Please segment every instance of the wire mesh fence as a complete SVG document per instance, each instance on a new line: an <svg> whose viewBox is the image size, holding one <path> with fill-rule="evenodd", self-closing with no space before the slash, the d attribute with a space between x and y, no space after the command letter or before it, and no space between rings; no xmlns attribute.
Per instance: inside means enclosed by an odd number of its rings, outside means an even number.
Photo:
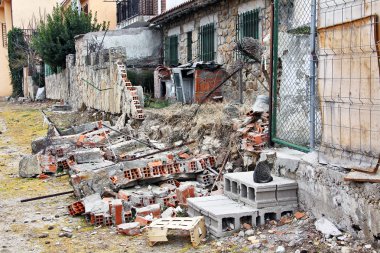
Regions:
<svg viewBox="0 0 380 253"><path fill-rule="evenodd" d="M379 50L380 26L378 16L380 12L380 0L365 1L361 0L320 0L318 8L318 39L319 43L318 60L318 98L320 102L320 110L322 114L322 135L320 149L321 153L327 155L340 164L343 159L349 161L350 166L374 166L379 158L380 148L380 113Z"/></svg>
<svg viewBox="0 0 380 253"><path fill-rule="evenodd" d="M311 39L310 35L311 27L311 0L297 0L293 1L283 0L276 0L275 5L273 60L274 64L273 75L273 92L272 127L272 140L277 143L292 147L304 151L308 151L310 143L310 65ZM318 137L321 129L317 127L316 132ZM319 117L316 118L318 123Z"/></svg>

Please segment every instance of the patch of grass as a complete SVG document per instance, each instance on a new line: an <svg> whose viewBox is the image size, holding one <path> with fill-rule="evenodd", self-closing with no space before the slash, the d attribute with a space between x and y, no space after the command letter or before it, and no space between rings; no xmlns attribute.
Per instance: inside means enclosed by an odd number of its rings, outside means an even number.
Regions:
<svg viewBox="0 0 380 253"><path fill-rule="evenodd" d="M169 106L170 104L170 102L166 100L150 99L148 102L146 99L145 106L146 108L161 109Z"/></svg>
<svg viewBox="0 0 380 253"><path fill-rule="evenodd" d="M191 244L189 243L188 243L179 251L177 252L180 253L185 253L189 251L189 250L193 248Z"/></svg>
<svg viewBox="0 0 380 253"><path fill-rule="evenodd" d="M12 110L5 110L2 112L0 112L0 117L4 119L6 124L7 130L3 135L11 139L11 144L17 146L24 148L30 152L31 148L30 145L31 141L38 137L46 135L47 131L47 125L43 126L43 119L42 115L40 111L35 109L25 110L14 109ZM4 145L6 144L0 143Z"/></svg>

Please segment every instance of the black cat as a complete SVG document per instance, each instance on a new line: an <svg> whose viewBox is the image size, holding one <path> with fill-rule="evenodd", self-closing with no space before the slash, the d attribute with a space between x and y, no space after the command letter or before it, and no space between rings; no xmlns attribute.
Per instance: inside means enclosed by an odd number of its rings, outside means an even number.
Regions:
<svg viewBox="0 0 380 253"><path fill-rule="evenodd" d="M257 162L256 167L253 174L253 179L255 183L267 183L273 181L273 177L271 175L271 167L267 160L263 160L265 161L261 161Z"/></svg>

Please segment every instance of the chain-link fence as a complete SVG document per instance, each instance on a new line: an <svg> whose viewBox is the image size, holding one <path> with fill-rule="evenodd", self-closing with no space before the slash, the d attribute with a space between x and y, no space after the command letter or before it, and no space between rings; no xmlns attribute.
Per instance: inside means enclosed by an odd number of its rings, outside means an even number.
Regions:
<svg viewBox="0 0 380 253"><path fill-rule="evenodd" d="M374 167L378 162L380 151L380 144L378 140L380 135L380 84L379 77L380 25L379 21L380 7L380 0L371 0L367 1L359 0L320 0L318 8L318 39L319 43L318 62L318 86L322 117L322 141L320 149L321 153L328 157L328 161L352 168L365 167Z"/></svg>
<svg viewBox="0 0 380 253"><path fill-rule="evenodd" d="M304 151L308 151L310 146L310 90L311 84L310 73L311 67L310 63L311 47L311 10L312 0L275 0L275 11L273 35L273 63L274 67L273 72L273 97L272 120L272 140L277 143L295 148Z"/></svg>

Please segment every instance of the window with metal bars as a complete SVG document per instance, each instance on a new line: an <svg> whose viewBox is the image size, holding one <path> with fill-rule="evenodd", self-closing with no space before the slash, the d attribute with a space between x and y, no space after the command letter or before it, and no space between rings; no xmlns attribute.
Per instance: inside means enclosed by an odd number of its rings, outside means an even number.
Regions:
<svg viewBox="0 0 380 253"><path fill-rule="evenodd" d="M215 60L215 27L214 23L212 23L200 27L200 37L199 41L200 45L200 52L199 57L200 55L200 60L205 61L211 61Z"/></svg>
<svg viewBox="0 0 380 253"><path fill-rule="evenodd" d="M192 31L188 31L190 32L187 32L187 60L188 62L192 61Z"/></svg>
<svg viewBox="0 0 380 253"><path fill-rule="evenodd" d="M251 37L257 39L259 39L259 24L260 20L259 15L260 10L259 9L255 9L255 10L248 11L244 13L242 13L238 15L237 29L237 39L240 40L246 37Z"/></svg>
<svg viewBox="0 0 380 253"><path fill-rule="evenodd" d="M172 35L174 36L170 36L166 37L165 42L165 64L169 66L176 65L178 65L178 35Z"/></svg>
<svg viewBox="0 0 380 253"><path fill-rule="evenodd" d="M6 24L4 23L1 24L2 38L2 43L3 47L7 47L8 46L7 43L7 31Z"/></svg>

